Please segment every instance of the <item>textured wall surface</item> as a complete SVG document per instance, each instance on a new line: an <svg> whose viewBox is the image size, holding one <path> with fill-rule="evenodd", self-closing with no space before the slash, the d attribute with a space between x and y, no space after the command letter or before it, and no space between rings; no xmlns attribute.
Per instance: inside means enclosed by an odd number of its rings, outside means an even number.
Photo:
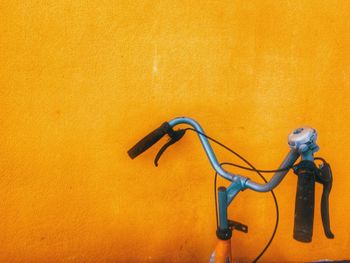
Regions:
<svg viewBox="0 0 350 263"><path fill-rule="evenodd" d="M328 240L324 237L319 210L321 187L317 186L313 244L300 244L292 239L296 176L290 173L276 191L280 204L280 226L275 239L262 262L297 262L309 260L350 258L350 162L349 116L350 112L350 1L88 1L1 1L0 6L0 215L0 262L206 262L215 244L215 220L213 204L213 173L196 137L190 133L162 157L158 169L151 165L160 143L133 162L125 153L140 137L167 119L185 115L197 119L209 134L230 145L260 168L276 168L288 150L286 137L293 128L306 123L318 129L321 154L333 164L334 182L331 198L331 224L337 239ZM230 217L250 225L250 234L234 233L233 254L241 262L250 262L268 241L274 225L275 213L271 195L245 191L238 196L229 210ZM216 148L220 160L238 161L226 152ZM232 169L257 180L256 175Z"/></svg>

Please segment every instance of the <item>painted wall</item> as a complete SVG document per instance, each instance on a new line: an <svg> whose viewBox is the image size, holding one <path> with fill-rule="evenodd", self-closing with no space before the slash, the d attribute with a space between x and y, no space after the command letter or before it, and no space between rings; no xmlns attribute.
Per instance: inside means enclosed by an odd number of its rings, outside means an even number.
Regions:
<svg viewBox="0 0 350 263"><path fill-rule="evenodd" d="M260 168L276 168L288 150L286 137L293 128L306 124L317 128L319 135L320 154L333 164L334 182L331 198L331 224L337 239L328 241L323 234L318 200L316 204L313 244L300 244L292 239L296 178L291 172L276 191L280 204L280 226L275 239L261 262L296 262L321 259L350 259L349 139L350 89L350 1L190 1L2 1L0 25L0 172L0 262L206 262L215 243L215 220L213 204L213 173L194 134L189 134L162 157L159 168L154 168L151 163L161 143L132 162L125 153L137 140L166 120L185 115L197 119L209 134L231 146ZM229 210L230 217L250 225L250 234L235 233L233 254L242 262L249 262L258 254L268 240L273 229L275 214L271 195L244 191ZM220 160L238 161L226 152L216 148ZM232 169L257 180L256 175ZM320 199L321 189L318 185L316 199Z"/></svg>

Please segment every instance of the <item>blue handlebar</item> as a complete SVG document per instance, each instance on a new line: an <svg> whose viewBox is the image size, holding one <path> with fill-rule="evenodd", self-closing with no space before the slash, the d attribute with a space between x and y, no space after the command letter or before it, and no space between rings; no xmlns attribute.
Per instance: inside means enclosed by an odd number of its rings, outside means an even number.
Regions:
<svg viewBox="0 0 350 263"><path fill-rule="evenodd" d="M183 117L179 117L172 120L167 123L169 123L171 127L173 127L179 124L187 124L191 126L197 131L199 132L198 135L205 152L212 166L217 173L224 178L230 181L234 181L234 177L241 177L241 176L225 171L220 165L207 138L203 135L204 131L198 122L190 118Z"/></svg>
<svg viewBox="0 0 350 263"><path fill-rule="evenodd" d="M270 191L278 185L282 181L284 177L288 172L287 170L276 172L269 182L265 184L260 184L253 181L246 177L236 174L231 173L223 169L219 163L209 142L207 138L203 135L204 131L198 122L190 118L184 117L178 117L168 122L171 127L173 127L179 124L187 124L193 127L195 130L199 132L198 135L205 152L212 166L217 173L224 178L230 181L235 182L240 184L240 188L243 189L248 188L260 192L265 192ZM293 165L300 155L296 149L291 149L278 169L284 169Z"/></svg>

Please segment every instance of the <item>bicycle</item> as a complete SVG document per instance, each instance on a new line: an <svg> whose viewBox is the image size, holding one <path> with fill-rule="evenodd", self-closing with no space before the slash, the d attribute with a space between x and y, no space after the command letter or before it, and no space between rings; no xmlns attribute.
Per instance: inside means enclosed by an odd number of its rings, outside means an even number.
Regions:
<svg viewBox="0 0 350 263"><path fill-rule="evenodd" d="M171 138L160 150L155 158L154 163L157 167L160 158L167 148L181 139L188 129L197 133L206 154L212 167L215 171L215 181L214 185L216 214L217 227L216 234L218 241L209 261L211 263L232 263L231 248L232 230L248 233L248 226L238 222L228 219L227 209L239 192L248 189L258 192L267 192L271 191L275 201L277 216L275 228L273 233L268 243L264 249L254 261L255 262L259 260L271 243L275 235L278 224L278 204L273 189L279 185L291 168L298 177L295 205L295 214L294 221L293 238L300 242L311 242L313 233L315 182L319 183L323 185L323 191L321 199L321 215L325 236L330 239L334 239L334 235L331 230L330 226L329 211L329 196L332 186L333 178L331 168L328 162L324 159L320 157L314 157L314 153L318 151L320 147L316 144L317 134L315 129L308 127L301 127L294 130L288 137L288 143L290 150L277 170L259 170L237 153L225 145L205 134L198 122L193 119L184 117L180 117L164 123L141 140L128 151L129 156L133 159L145 151L161 139L163 136L167 135ZM231 163L219 163L208 140L210 140L225 148L243 160L250 168ZM229 172L222 167L226 164L256 172L262 177L265 183L261 184L247 177ZM232 183L227 188L222 186L218 188L216 194L216 180L217 174ZM260 174L263 172L274 172L273 177L268 181ZM191 128L174 130L173 128L180 124L188 124ZM321 165L317 166L315 160L321 161ZM294 164L300 156L301 160L298 164Z"/></svg>

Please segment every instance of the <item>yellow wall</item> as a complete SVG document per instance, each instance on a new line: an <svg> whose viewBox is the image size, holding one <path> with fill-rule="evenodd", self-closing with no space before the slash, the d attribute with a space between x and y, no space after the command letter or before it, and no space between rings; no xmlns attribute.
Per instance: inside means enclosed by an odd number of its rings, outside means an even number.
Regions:
<svg viewBox="0 0 350 263"><path fill-rule="evenodd" d="M176 1L2 1L0 24L0 238L0 262L206 262L215 243L215 222L212 191L213 173L195 136L190 133L163 157L159 168L154 168L151 163L161 143L134 161L129 159L125 152L141 137L167 119L184 115L197 119L208 133L233 147L260 168L276 168L288 150L286 137L293 128L306 123L315 127L319 133L320 154L333 164L334 184L331 199L331 223L337 239L331 241L324 238L319 209L321 187L317 188L313 244L296 243L292 237L296 177L291 172L276 191L280 204L280 226L275 240L263 259L267 262L350 258L349 134L350 60L350 1ZM244 191L230 209L230 216L249 225L250 234L235 233L233 255L246 263L259 253L269 238L273 227L275 215L271 195ZM217 149L220 160L236 160L224 151ZM256 175L243 172L256 180Z"/></svg>

